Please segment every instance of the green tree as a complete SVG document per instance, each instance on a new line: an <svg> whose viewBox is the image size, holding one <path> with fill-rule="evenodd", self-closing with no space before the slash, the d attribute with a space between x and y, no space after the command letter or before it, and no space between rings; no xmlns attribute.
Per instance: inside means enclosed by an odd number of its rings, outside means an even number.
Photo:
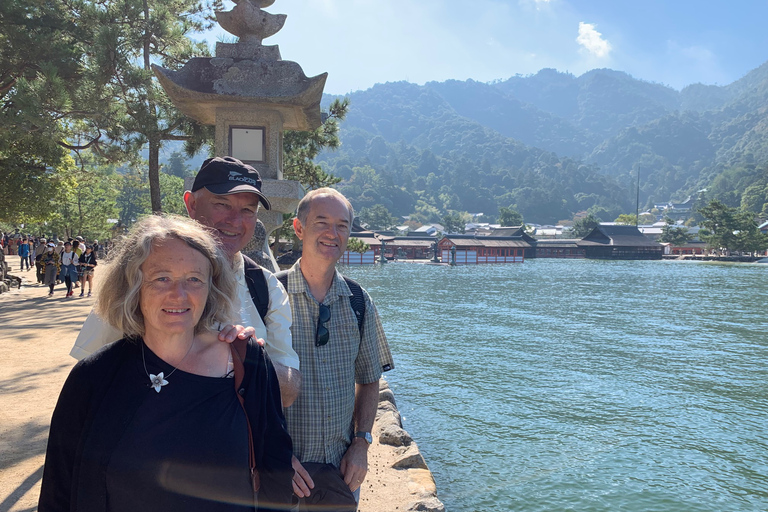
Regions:
<svg viewBox="0 0 768 512"><path fill-rule="evenodd" d="M736 208L732 208L717 200L713 200L708 204L697 211L704 217L701 223L702 229L699 234L700 238L710 247L718 250L722 248L734 250L736 243L736 236L735 232L739 227Z"/></svg>
<svg viewBox="0 0 768 512"><path fill-rule="evenodd" d="M358 253L363 254L369 250L370 246L366 243L359 239L354 237L349 237L347 245L347 250Z"/></svg>
<svg viewBox="0 0 768 512"><path fill-rule="evenodd" d="M523 216L518 212L512 208L500 207L499 210L499 216L498 221L501 226L519 226L523 225Z"/></svg>
<svg viewBox="0 0 768 512"><path fill-rule="evenodd" d="M574 238L582 238L586 236L596 227L600 224L601 220L592 214L587 214L587 216L577 220L575 220L571 229L571 236Z"/></svg>
<svg viewBox="0 0 768 512"><path fill-rule="evenodd" d="M735 242L733 249L740 252L747 252L754 253L768 249L768 236L760 231L752 212L743 211L736 214L736 220L738 224L738 229L736 233Z"/></svg>
<svg viewBox="0 0 768 512"><path fill-rule="evenodd" d="M393 217L387 208L379 204L368 208L362 208L359 213L360 220L368 225L369 229L376 230L386 230L397 224L397 219Z"/></svg>
<svg viewBox="0 0 768 512"><path fill-rule="evenodd" d="M109 126L93 126L92 140L106 139L109 144L120 149L119 157L124 159L136 155L140 147L148 147L147 174L152 212L162 211L159 154L164 141L183 140L188 142L187 147L192 152L210 139L213 132L212 127L202 127L180 113L162 90L151 68L152 64L175 70L180 69L190 58L210 54L206 42L194 42L189 36L212 27L212 9L222 6L218 0L125 0L91 3L76 28L93 27L93 40L86 50L86 65L96 82L105 84L105 97L110 98ZM98 149L105 145L100 143Z"/></svg>
<svg viewBox="0 0 768 512"><path fill-rule="evenodd" d="M107 220L117 218L116 200L119 192L119 183L122 177L116 173L113 165L99 165L99 160L95 159L91 153L79 151L75 153L78 165L67 171L70 184L66 191L64 198L56 203L56 217L49 222L53 231L61 235L72 236L83 235L89 240L108 238L112 225Z"/></svg>
<svg viewBox="0 0 768 512"><path fill-rule="evenodd" d="M443 216L441 223L443 224L446 233L454 233L463 234L465 231L466 219L462 213L454 211L452 211Z"/></svg>
<svg viewBox="0 0 768 512"><path fill-rule="evenodd" d="M174 151L169 157L167 165L162 166L161 170L167 174L178 177L183 179L196 173L186 165L185 159L185 155L178 151Z"/></svg>
<svg viewBox="0 0 768 512"><path fill-rule="evenodd" d="M693 235L689 233L688 228L684 226L675 226L674 221L669 218L665 219L666 224L662 228L662 232L659 241L665 243L669 243L675 246L685 245L693 239Z"/></svg>
<svg viewBox="0 0 768 512"><path fill-rule="evenodd" d="M310 189L315 189L334 185L342 180L329 174L319 165L313 161L323 149L336 149L341 144L338 135L339 123L346 117L350 101L346 98L342 100L335 99L330 106L324 121L320 127L312 131L285 131L283 139L284 160L283 170L285 179L298 181Z"/></svg>
<svg viewBox="0 0 768 512"><path fill-rule="evenodd" d="M622 214L617 217L614 222L618 224L626 225L630 225L634 226L637 225L637 216L634 214Z"/></svg>
<svg viewBox="0 0 768 512"><path fill-rule="evenodd" d="M0 4L0 183L0 218L13 223L43 222L55 215L49 201L61 201L67 185L60 172L65 172L74 164L67 154L68 147L63 140L67 132L67 126L74 126L73 120L78 114L78 93L84 80L82 57L84 41L79 33L73 29L74 12L64 1L55 0L45 1L3 0Z"/></svg>

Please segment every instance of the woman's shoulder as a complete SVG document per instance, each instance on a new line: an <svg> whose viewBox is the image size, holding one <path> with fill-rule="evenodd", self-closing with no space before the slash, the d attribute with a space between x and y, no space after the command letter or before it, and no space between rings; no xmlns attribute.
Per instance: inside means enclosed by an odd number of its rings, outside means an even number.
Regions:
<svg viewBox="0 0 768 512"><path fill-rule="evenodd" d="M139 346L135 340L130 338L124 338L113 343L108 344L78 362L73 369L71 373L86 377L93 377L105 372L110 372L132 354L137 352Z"/></svg>

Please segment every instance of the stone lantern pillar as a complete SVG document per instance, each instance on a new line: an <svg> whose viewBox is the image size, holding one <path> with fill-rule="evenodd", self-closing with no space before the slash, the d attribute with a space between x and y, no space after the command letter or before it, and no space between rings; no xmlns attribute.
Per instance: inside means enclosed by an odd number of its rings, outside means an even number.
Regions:
<svg viewBox="0 0 768 512"><path fill-rule="evenodd" d="M263 223L267 236L282 224L282 214L293 212L304 193L298 182L283 180L283 131L287 129L303 131L316 129L322 124L320 104L327 73L308 78L297 63L282 60L278 46L264 46L261 41L281 30L287 15L269 13L261 9L273 4L275 0L235 0L236 6L230 11L216 11L216 17L221 27L239 38L237 43L216 43L215 58L192 58L178 72L152 65L156 76L173 103L186 115L203 124L215 125L215 156L233 156L257 168L263 180L263 191L270 201L273 210L259 212L259 220Z"/></svg>

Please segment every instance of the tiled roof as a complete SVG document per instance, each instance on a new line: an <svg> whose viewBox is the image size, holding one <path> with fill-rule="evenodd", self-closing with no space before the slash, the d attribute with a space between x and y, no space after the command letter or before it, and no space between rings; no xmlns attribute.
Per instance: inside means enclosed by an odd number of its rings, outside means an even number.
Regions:
<svg viewBox="0 0 768 512"><path fill-rule="evenodd" d="M641 233L636 226L618 225L600 225L593 229L594 230L577 244L580 246L607 246L605 245L620 247L662 247L659 243L648 238Z"/></svg>

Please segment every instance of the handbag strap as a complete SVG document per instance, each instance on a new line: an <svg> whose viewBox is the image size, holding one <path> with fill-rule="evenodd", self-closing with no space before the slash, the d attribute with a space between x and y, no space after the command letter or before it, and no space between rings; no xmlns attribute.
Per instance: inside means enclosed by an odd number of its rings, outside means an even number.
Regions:
<svg viewBox="0 0 768 512"><path fill-rule="evenodd" d="M234 342L230 344L234 369L234 384L237 397L245 415L248 433L249 457L249 464L251 480L254 492L258 492L260 485L260 479L256 464L252 431L245 404L243 394L245 390L241 386L245 375L244 361L247 353L248 339L243 339L236 337Z"/></svg>

